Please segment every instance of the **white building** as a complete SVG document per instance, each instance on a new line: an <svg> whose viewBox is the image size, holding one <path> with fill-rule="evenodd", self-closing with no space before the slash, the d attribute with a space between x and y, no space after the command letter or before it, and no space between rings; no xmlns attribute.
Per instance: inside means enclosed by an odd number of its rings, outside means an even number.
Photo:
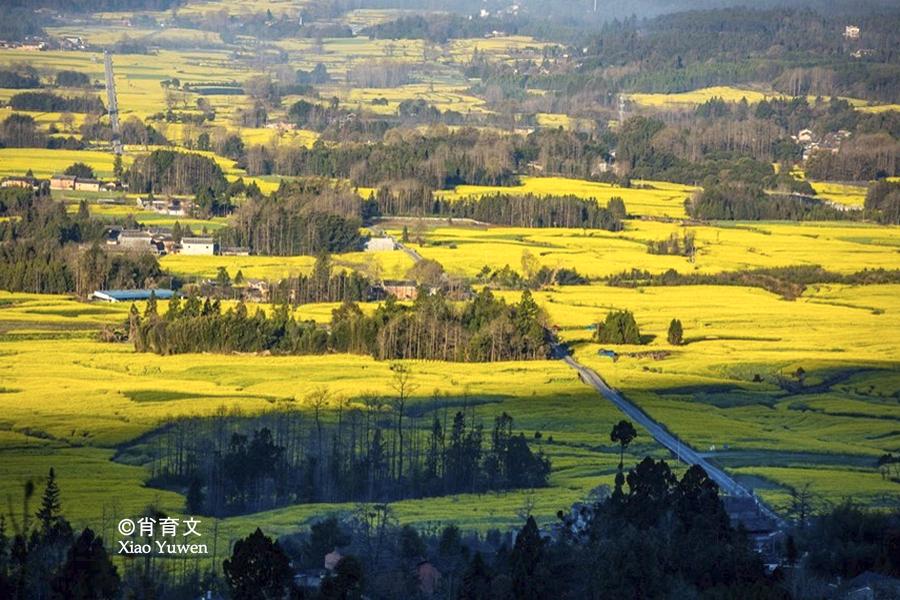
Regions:
<svg viewBox="0 0 900 600"><path fill-rule="evenodd" d="M847 25L845 28L844 37L847 39L851 39L855 40L860 38L860 30L859 26L851 25Z"/></svg>
<svg viewBox="0 0 900 600"><path fill-rule="evenodd" d="M190 255L214 255L216 248L214 240L208 237L186 237L181 239L181 254Z"/></svg>
<svg viewBox="0 0 900 600"><path fill-rule="evenodd" d="M394 251L396 248L396 244L392 238L388 237L373 237L368 240L365 245L365 252Z"/></svg>

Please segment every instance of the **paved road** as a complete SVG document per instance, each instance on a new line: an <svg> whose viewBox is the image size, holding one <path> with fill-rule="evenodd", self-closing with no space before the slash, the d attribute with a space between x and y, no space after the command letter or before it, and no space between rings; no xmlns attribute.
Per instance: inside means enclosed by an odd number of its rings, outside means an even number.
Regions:
<svg viewBox="0 0 900 600"><path fill-rule="evenodd" d="M581 380L590 385L634 421L646 429L656 441L668 449L686 464L701 466L726 495L756 498L753 492L744 487L726 472L710 463L709 461L654 420L636 405L622 396L619 392L612 388L594 371L578 363L571 355L565 354L561 359L578 372ZM761 511L779 523L783 522L780 517L756 499Z"/></svg>
<svg viewBox="0 0 900 600"><path fill-rule="evenodd" d="M754 498L761 511L776 522L780 526L784 521L773 511L759 500L752 491L744 487L726 472L710 463L706 458L679 439L654 420L636 405L622 396L619 392L612 388L594 371L578 363L561 344L553 344L551 358L562 360L578 372L581 380L592 386L603 396L615 405L624 413L647 430L656 441L671 451L683 463L701 466L726 495ZM415 263L424 259L420 254L395 239L398 248L410 256Z"/></svg>
<svg viewBox="0 0 900 600"><path fill-rule="evenodd" d="M395 243L398 248L409 256L416 263L417 263L423 260L423 257L415 250L398 241L395 239Z"/></svg>

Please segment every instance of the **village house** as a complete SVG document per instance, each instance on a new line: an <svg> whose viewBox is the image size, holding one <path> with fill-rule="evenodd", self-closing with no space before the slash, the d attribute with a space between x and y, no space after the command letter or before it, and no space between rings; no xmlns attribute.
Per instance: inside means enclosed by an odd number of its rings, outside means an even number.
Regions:
<svg viewBox="0 0 900 600"><path fill-rule="evenodd" d="M860 37L860 27L855 25L847 25L844 32L843 36L847 39L854 40L858 40Z"/></svg>
<svg viewBox="0 0 900 600"><path fill-rule="evenodd" d="M8 177L0 181L0 188L10 188L14 187L28 189L38 190L41 184L40 180L33 177Z"/></svg>
<svg viewBox="0 0 900 600"><path fill-rule="evenodd" d="M269 293L270 289L268 281L257 279L248 279L246 282L246 290L245 295L247 300L258 302L267 302L269 299Z"/></svg>
<svg viewBox="0 0 900 600"><path fill-rule="evenodd" d="M118 235L116 239L116 244L120 249L128 251L149 252L160 254L163 249L161 244L156 241L150 232L137 230L123 230Z"/></svg>
<svg viewBox="0 0 900 600"><path fill-rule="evenodd" d="M82 191L97 192L101 191L101 182L97 180L91 179L82 179L76 177L74 184L74 189L78 191Z"/></svg>
<svg viewBox="0 0 900 600"><path fill-rule="evenodd" d="M53 175L50 180L50 188L58 190L75 190L76 176L61 175Z"/></svg>
<svg viewBox="0 0 900 600"><path fill-rule="evenodd" d="M383 288L386 293L392 295L399 300L415 300L418 296L418 287L415 281L409 280L385 280L382 285Z"/></svg>
<svg viewBox="0 0 900 600"><path fill-rule="evenodd" d="M181 241L181 248L180 253L186 255L212 255L216 254L216 245L212 237L184 237Z"/></svg>
<svg viewBox="0 0 900 600"><path fill-rule="evenodd" d="M150 210L159 214L171 216L185 216L189 215L192 209L193 205L192 201L186 199L172 198L159 199L150 197L137 199L137 203L139 207L145 210Z"/></svg>
<svg viewBox="0 0 900 600"><path fill-rule="evenodd" d="M368 252L393 251L396 250L397 246L394 240L389 237L386 236L382 237L373 237L366 241L364 249Z"/></svg>

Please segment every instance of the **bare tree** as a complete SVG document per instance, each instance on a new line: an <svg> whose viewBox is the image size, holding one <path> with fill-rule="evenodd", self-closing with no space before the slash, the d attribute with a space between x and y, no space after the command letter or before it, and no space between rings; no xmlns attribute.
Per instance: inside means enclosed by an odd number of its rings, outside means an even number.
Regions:
<svg viewBox="0 0 900 600"><path fill-rule="evenodd" d="M397 431L396 438L399 444L399 452L397 455L398 466L396 476L398 480L402 478L403 472L404 439L403 424L403 420L406 403L411 393L418 387L410 381L411 371L408 366L401 363L393 363L390 368L393 373L392 386L397 395L392 404L393 408L396 413L397 425Z"/></svg>

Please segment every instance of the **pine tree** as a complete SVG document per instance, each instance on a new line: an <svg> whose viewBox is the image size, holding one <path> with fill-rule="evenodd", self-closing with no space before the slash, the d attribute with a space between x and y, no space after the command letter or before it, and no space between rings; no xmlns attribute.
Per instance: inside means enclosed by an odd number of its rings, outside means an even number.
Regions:
<svg viewBox="0 0 900 600"><path fill-rule="evenodd" d="M483 559L480 552L476 552L472 560L469 564L463 576L463 580L458 597L459 600L489 600L493 597L491 587L491 575L488 568Z"/></svg>
<svg viewBox="0 0 900 600"><path fill-rule="evenodd" d="M50 467L45 490L42 499L41 507L36 514L37 519L40 521L42 530L49 531L59 524L61 507L60 500L60 492L56 480L54 468Z"/></svg>
<svg viewBox="0 0 900 600"><path fill-rule="evenodd" d="M513 550L510 557L513 594L519 600L539 600L546 597L547 570L543 564L544 554L543 548L544 544L535 521L533 517L529 516L527 521L517 537Z"/></svg>

